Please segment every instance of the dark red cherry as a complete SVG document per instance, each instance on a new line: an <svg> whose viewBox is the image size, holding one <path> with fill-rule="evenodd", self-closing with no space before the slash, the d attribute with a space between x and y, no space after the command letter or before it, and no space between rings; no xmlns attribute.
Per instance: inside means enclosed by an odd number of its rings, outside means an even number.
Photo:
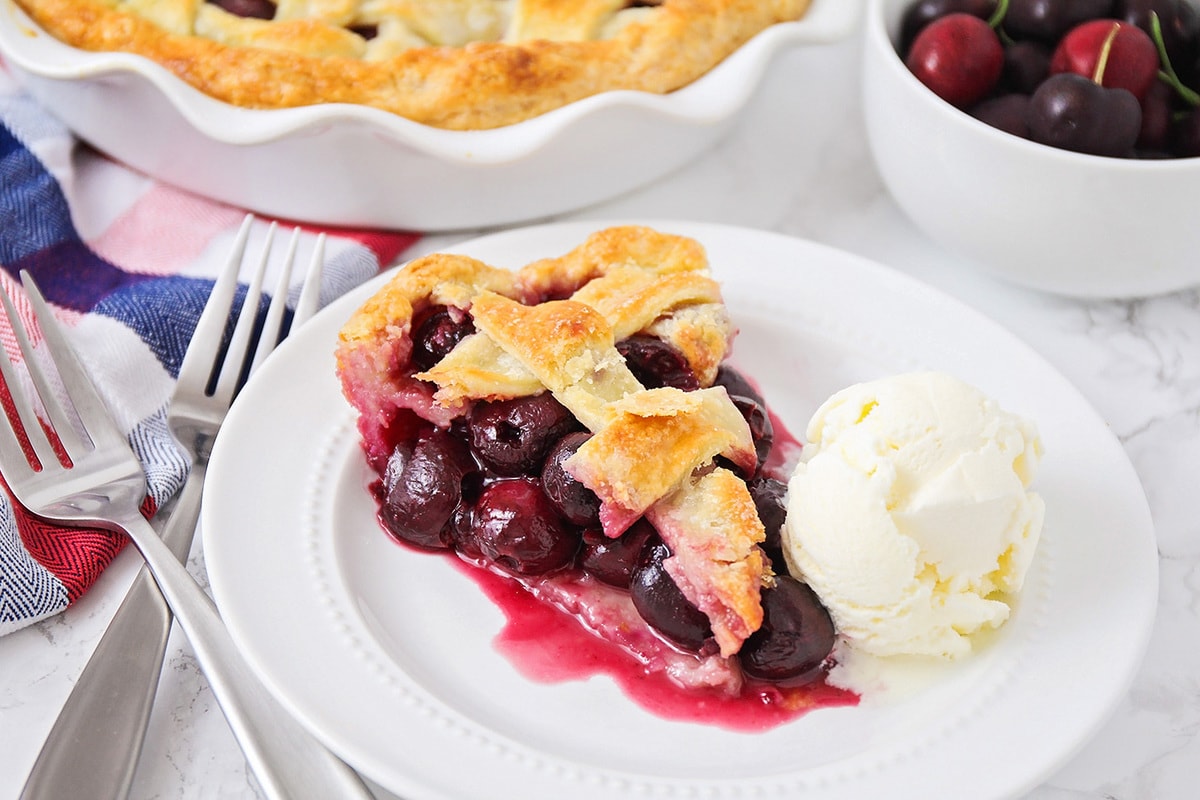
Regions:
<svg viewBox="0 0 1200 800"><path fill-rule="evenodd" d="M276 4L270 0L208 0L231 14L241 17L269 20L274 19L276 12Z"/></svg>
<svg viewBox="0 0 1200 800"><path fill-rule="evenodd" d="M702 650L713 634L708 617L688 600L662 564L670 555L670 549L659 539L652 539L645 547L632 574L630 592L635 607L644 620L665 639L683 650L694 652Z"/></svg>
<svg viewBox="0 0 1200 800"><path fill-rule="evenodd" d="M723 387L733 403L739 410L748 423L755 446L760 468L768 456L774 440L774 427L766 406L766 401L756 387L741 373L732 367L723 364L718 368L713 385Z"/></svg>
<svg viewBox="0 0 1200 800"><path fill-rule="evenodd" d="M461 500L454 510L447 526L453 548L463 557L478 561L485 558L478 545L474 532L474 507L482 493L486 480L485 474L477 470L465 475L461 485Z"/></svg>
<svg viewBox="0 0 1200 800"><path fill-rule="evenodd" d="M484 559L484 555L480 549L473 530L473 505L463 501L455 508L448 525L451 546L460 554L466 558L478 561Z"/></svg>
<svg viewBox="0 0 1200 800"><path fill-rule="evenodd" d="M602 582L621 588L628 589L640 556L649 540L658 535L653 526L644 519L640 519L617 538L610 538L597 529L586 530L583 534L583 545L578 565Z"/></svg>
<svg viewBox="0 0 1200 800"><path fill-rule="evenodd" d="M459 309L451 307L441 307L430 312L415 329L412 337L413 345L411 360L420 371L430 369L448 355L462 339L475 331L473 321L467 313Z"/></svg>
<svg viewBox="0 0 1200 800"><path fill-rule="evenodd" d="M730 396L741 396L750 398L762 406L766 406L765 399L755 386L740 372L727 364L722 364L717 371L713 385L724 387Z"/></svg>
<svg viewBox="0 0 1200 800"><path fill-rule="evenodd" d="M774 439L774 431L773 424L765 406L748 397L737 395L731 395L730 399L747 421L756 450L758 468L762 467L769 455Z"/></svg>
<svg viewBox="0 0 1200 800"><path fill-rule="evenodd" d="M1197 77L1194 71L1194 66L1200 54L1200 11L1189 0L1116 0L1113 11L1113 17L1136 26L1148 34L1152 31L1151 14L1157 14L1165 48L1172 66L1186 83L1192 83Z"/></svg>
<svg viewBox="0 0 1200 800"><path fill-rule="evenodd" d="M1003 29L1015 38L1036 38L1048 42L1055 42L1074 26L1085 21L1111 16L1113 0L1009 0L1009 5L1003 21Z"/></svg>
<svg viewBox="0 0 1200 800"><path fill-rule="evenodd" d="M1169 152L1175 112L1175 92L1170 86L1160 81L1155 81L1141 102L1142 112L1142 123L1136 144L1140 155L1161 157Z"/></svg>
<svg viewBox="0 0 1200 800"><path fill-rule="evenodd" d="M572 524L583 527L599 527L599 499L591 490L564 469L563 462L572 455L592 436L584 430L565 435L551 448L542 466L541 479L544 492L562 515Z"/></svg>
<svg viewBox="0 0 1200 800"><path fill-rule="evenodd" d="M907 7L902 17L901 26L901 52L907 53L913 40L922 29L935 20L953 13L967 13L988 20L997 8L997 0L918 0Z"/></svg>
<svg viewBox="0 0 1200 800"><path fill-rule="evenodd" d="M836 634L830 615L810 587L788 576L778 576L775 586L762 592L764 619L761 627L744 642L738 657L744 671L751 677L784 685L801 685L817 679L823 674L836 640Z"/></svg>
<svg viewBox="0 0 1200 800"><path fill-rule="evenodd" d="M1171 139L1171 152L1177 157L1189 158L1200 157L1200 107L1192 109L1181 121L1176 123Z"/></svg>
<svg viewBox="0 0 1200 800"><path fill-rule="evenodd" d="M461 498L463 477L476 468L463 442L436 427L422 435L415 443L398 445L388 462L383 478L385 492L380 510L380 519L388 531L404 542L427 549L442 549L452 546L453 540L448 524Z"/></svg>
<svg viewBox="0 0 1200 800"><path fill-rule="evenodd" d="M346 27L348 30L358 35L364 39L369 40L377 38L379 31L378 25L372 24L365 24L363 25L354 25Z"/></svg>
<svg viewBox="0 0 1200 800"><path fill-rule="evenodd" d="M1107 89L1082 76L1072 73L1061 73L1047 78L1031 98L1029 113L1030 138L1043 144L1089 154L1116 157L1129 156L1141 129L1142 116L1139 103L1132 93L1124 89Z"/></svg>
<svg viewBox="0 0 1200 800"><path fill-rule="evenodd" d="M938 96L957 107L965 108L975 104L992 91L1000 77L1004 63L1004 51L996 32L983 20L972 15L959 13L943 17L927 25L917 36L904 62L917 78Z"/></svg>
<svg viewBox="0 0 1200 800"><path fill-rule="evenodd" d="M1049 74L1052 49L1037 41L1024 40L1012 43L1005 47L1005 61L998 87L999 93L1008 93L1031 94Z"/></svg>
<svg viewBox="0 0 1200 800"><path fill-rule="evenodd" d="M580 545L580 536L562 520L535 480L528 477L496 481L485 488L475 504L472 516L472 529L476 546L484 556L506 570L523 575L541 575L572 565Z"/></svg>
<svg viewBox="0 0 1200 800"><path fill-rule="evenodd" d="M969 113L976 118L995 128L1023 138L1029 138L1028 112L1031 97L1024 94L1007 94L985 100L971 109Z"/></svg>
<svg viewBox="0 0 1200 800"><path fill-rule="evenodd" d="M625 359L627 365L640 384L647 389L658 388L666 386L688 391L700 388L699 382L689 363L680 351L669 343L650 335L638 334L616 343L617 349Z"/></svg>
<svg viewBox="0 0 1200 800"><path fill-rule="evenodd" d="M1080 24L1064 36L1051 56L1050 69L1051 74L1070 72L1090 79L1107 88L1121 88L1130 91L1140 102L1158 78L1159 58L1155 44L1145 32L1133 25L1113 20L1093 20Z"/></svg>
<svg viewBox="0 0 1200 800"><path fill-rule="evenodd" d="M748 488L765 531L765 539L761 546L778 574L784 574L788 571L784 557L781 532L786 518L786 499L787 485L781 481L770 477L760 476L748 482Z"/></svg>
<svg viewBox="0 0 1200 800"><path fill-rule="evenodd" d="M547 391L537 395L501 401L477 403L471 411L466 425L472 450L485 466L502 476L534 475L540 472L542 462L550 447L568 432L578 428L578 424L573 415Z"/></svg>

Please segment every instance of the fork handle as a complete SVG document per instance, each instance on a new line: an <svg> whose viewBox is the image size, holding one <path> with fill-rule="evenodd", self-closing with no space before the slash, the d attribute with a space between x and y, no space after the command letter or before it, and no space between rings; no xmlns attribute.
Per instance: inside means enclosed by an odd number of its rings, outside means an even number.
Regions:
<svg viewBox="0 0 1200 800"><path fill-rule="evenodd" d="M132 783L157 688L173 617L150 573L142 567L73 688L41 750L23 790L21 799L88 797L97 800L125 800ZM160 536L178 560L183 560L189 551L198 518L202 488L203 465L198 475L194 469L178 496Z"/></svg>
<svg viewBox="0 0 1200 800"><path fill-rule="evenodd" d="M266 797L282 800L328 800L338 798L369 800L373 796L358 775L313 737L269 693L246 662L221 619L213 603L141 514L116 521L128 534L141 554L180 626L188 636L197 661L205 675Z"/></svg>

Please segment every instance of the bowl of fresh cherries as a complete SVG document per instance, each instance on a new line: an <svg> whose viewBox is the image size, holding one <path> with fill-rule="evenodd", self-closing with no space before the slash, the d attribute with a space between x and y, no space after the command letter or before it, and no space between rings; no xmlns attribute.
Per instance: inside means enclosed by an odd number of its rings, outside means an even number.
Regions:
<svg viewBox="0 0 1200 800"><path fill-rule="evenodd" d="M1200 9L1193 0L870 0L865 34L863 91L868 140L882 179L902 210L931 238L973 266L1022 286L1075 297L1109 298L1150 296L1200 285Z"/></svg>

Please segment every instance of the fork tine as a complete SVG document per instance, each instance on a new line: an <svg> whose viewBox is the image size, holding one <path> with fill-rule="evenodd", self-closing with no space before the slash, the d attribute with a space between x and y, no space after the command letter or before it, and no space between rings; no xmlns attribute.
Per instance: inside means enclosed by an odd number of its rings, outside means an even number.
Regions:
<svg viewBox="0 0 1200 800"><path fill-rule="evenodd" d="M246 290L213 396L226 406L231 403L241 377L243 367L247 362L250 343L261 297L263 279L278 224L273 221L269 227L254 272Z"/></svg>
<svg viewBox="0 0 1200 800"><path fill-rule="evenodd" d="M325 256L326 234L320 233L317 238L295 311L291 325L291 330L295 330L305 323L318 310L321 285Z"/></svg>
<svg viewBox="0 0 1200 800"><path fill-rule="evenodd" d="M176 395L186 392L196 396L204 395L219 354L224 331L237 287L237 279L254 216L247 214L237 234L228 260L222 272L214 284L203 312L195 328L184 358L179 369Z"/></svg>
<svg viewBox="0 0 1200 800"><path fill-rule="evenodd" d="M28 335L24 324L19 317L7 293L0 292L6 313L10 321L12 330L27 367L30 378L62 447L69 453L78 453L86 446L72 423L70 414L61 403L57 392L51 387Z"/></svg>
<svg viewBox="0 0 1200 800"><path fill-rule="evenodd" d="M44 431L28 396L19 383L15 367L5 348L0 347L0 372L18 418L16 424L8 418L9 426L0 425L0 457L5 465L5 476L10 486L34 476L38 470L29 461L29 450L42 465L56 464L59 460ZM24 335L22 324L5 292L0 291L0 298L3 302L13 330L19 337ZM22 432L30 450L21 441ZM30 369L31 375L37 367L31 364ZM22 428L18 432L17 423Z"/></svg>
<svg viewBox="0 0 1200 800"><path fill-rule="evenodd" d="M129 446L126 437L118 427L109 410L58 323L31 275L23 269L21 278L35 317L39 324L47 350L55 364L64 388L92 445L97 449L108 446ZM70 423L51 420L57 431Z"/></svg>
<svg viewBox="0 0 1200 800"><path fill-rule="evenodd" d="M3 463L3 476L10 489L14 486L19 486L33 478L39 472L30 464L28 452L16 429L16 424L22 424L25 431L29 430L22 414L21 421L15 424L6 417L7 425L0 425L0 463ZM19 388L13 390L12 375L12 364L6 352L0 352L0 369L3 373L3 378L15 403L20 404L16 397L22 393Z"/></svg>
<svg viewBox="0 0 1200 800"><path fill-rule="evenodd" d="M283 319L283 313L286 306L288 288L290 284L300 232L299 228L295 228L290 239L284 263L275 286L250 367L246 374L247 378L253 374L265 359L274 349L278 342Z"/></svg>

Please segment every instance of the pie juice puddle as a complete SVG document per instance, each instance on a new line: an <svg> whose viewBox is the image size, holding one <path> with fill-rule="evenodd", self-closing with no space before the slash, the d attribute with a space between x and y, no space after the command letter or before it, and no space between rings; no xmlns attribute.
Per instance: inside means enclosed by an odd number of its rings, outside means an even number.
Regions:
<svg viewBox="0 0 1200 800"><path fill-rule="evenodd" d="M515 579L472 564L456 556L447 556L463 574L471 578L504 615L507 622L494 641L497 650L525 677L538 682L557 683L607 674L635 704L660 717L671 720L709 725L746 733L762 732L794 720L816 709L857 705L860 697L850 690L839 688L820 680L798 687L783 687L748 680L737 695L710 688L684 688L671 681L663 670L647 668L637 657L592 632L573 615L538 598L534 592L545 587L527 588ZM656 641L657 648L669 649L665 643Z"/></svg>

